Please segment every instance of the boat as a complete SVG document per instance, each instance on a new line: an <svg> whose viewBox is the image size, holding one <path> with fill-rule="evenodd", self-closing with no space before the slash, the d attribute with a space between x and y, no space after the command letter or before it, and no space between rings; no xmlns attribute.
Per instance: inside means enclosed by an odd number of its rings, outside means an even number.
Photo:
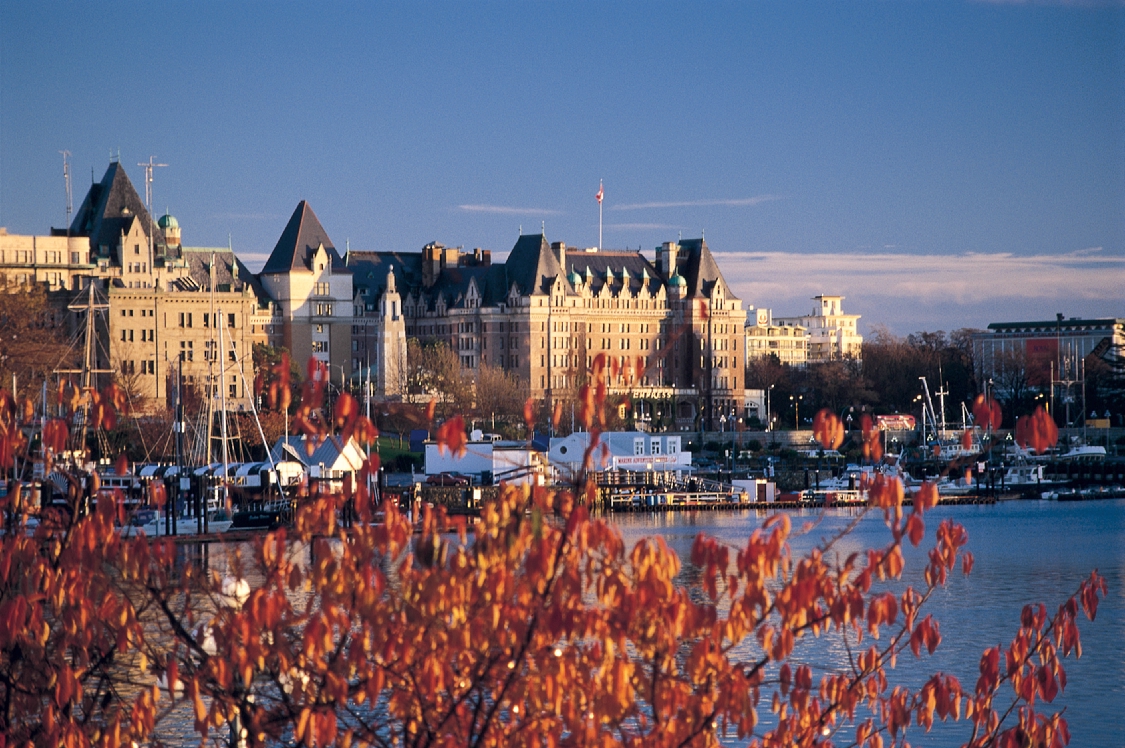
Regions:
<svg viewBox="0 0 1125 748"><path fill-rule="evenodd" d="M1079 444L1071 447L1066 453L1059 455L1058 459L1064 461L1087 462L1100 462L1105 460L1107 453L1105 446L1095 445L1091 445Z"/></svg>
<svg viewBox="0 0 1125 748"><path fill-rule="evenodd" d="M1001 490L1029 494L1038 494L1038 498L1050 499L1054 495L1056 490L1067 482L1044 478L1045 465L1019 462L1008 467L1002 475L1000 481Z"/></svg>
<svg viewBox="0 0 1125 748"><path fill-rule="evenodd" d="M936 483L938 493L940 497L960 497L972 494L979 490L977 486L971 480L966 480L964 476L953 479L948 476L943 476Z"/></svg>
<svg viewBox="0 0 1125 748"><path fill-rule="evenodd" d="M148 507L142 507L132 512L128 522L118 532L123 537L133 537L142 532L148 537L187 536L204 534L209 535L224 533L233 526L233 518L224 505L221 494L217 485L208 499L205 522L195 516L176 516L174 532L169 532L169 524L166 512Z"/></svg>

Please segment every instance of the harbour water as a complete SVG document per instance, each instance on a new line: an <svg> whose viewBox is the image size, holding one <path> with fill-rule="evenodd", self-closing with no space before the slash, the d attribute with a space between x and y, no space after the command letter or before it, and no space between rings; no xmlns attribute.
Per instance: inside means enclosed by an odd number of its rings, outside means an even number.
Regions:
<svg viewBox="0 0 1125 748"><path fill-rule="evenodd" d="M981 651L998 644L1006 648L1018 630L1020 610L1026 603L1043 602L1051 615L1094 568L1106 577L1109 590L1094 622L1079 620L1084 656L1063 660L1069 683L1053 704L1036 704L1041 712L1065 711L1074 746L1125 746L1125 594L1125 500L1066 503L1043 501L1012 501L990 505L939 507L926 514L929 541L939 521L949 516L966 527L976 564L967 578L958 570L928 604L927 610L939 620L942 642L936 652L918 663L908 653L888 680L918 686L931 674L939 671L958 676L964 689L972 691L978 676ZM764 518L754 511L616 515L628 549L640 538L659 534L680 555L687 576L691 545L697 533L703 532L739 547ZM855 517L855 510L791 513L795 531L807 523L816 523L792 543L796 556L842 528ZM800 643L798 658L814 667L814 674L845 666L847 659L837 633ZM936 724L929 736L914 727L909 741L916 746L960 746L972 732L970 723ZM841 554L885 544L890 537L880 513L864 518L841 550ZM903 582L921 587L926 543L908 550ZM846 745L855 733L849 729L834 741ZM768 703L758 710L763 721L769 723Z"/></svg>
<svg viewBox="0 0 1125 748"><path fill-rule="evenodd" d="M1125 701L1125 500L1083 502L1015 501L986 505L937 507L926 514L928 540L942 518L952 518L966 527L976 564L970 577L956 571L926 606L939 622L943 642L932 656L924 655L920 663L907 653L888 677L890 682L919 687L929 675L939 671L957 676L967 691L975 686L981 652L992 645L1008 646L1018 629L1020 612L1024 604L1042 601L1052 614L1094 568L1106 577L1109 589L1094 622L1080 618L1083 657L1063 660L1069 684L1050 706L1036 703L1041 712L1065 711L1074 746L1125 746L1125 721L1121 706ZM643 537L661 535L683 562L681 581L687 582L695 572L689 564L691 544L701 531L739 548L768 515L749 510L637 513L609 515L624 535L627 549ZM837 532L856 517L857 509L790 512L796 534L808 523L811 527L791 541L795 557ZM796 659L811 665L817 677L826 670L843 668L848 660L838 634L829 633L816 640L810 637L798 644ZM879 513L866 516L839 549L842 555L885 544L890 536ZM913 727L908 738L912 746L961 746L971 733L971 723L937 723L928 735ZM198 745L186 704L162 723L161 736L169 745ZM926 543L915 549L908 545L903 583L921 587ZM235 545L211 550L211 566L221 566ZM851 727L833 738L836 745L849 745L855 730ZM763 726L771 724L768 700L758 708ZM734 656L757 657L750 644ZM732 746L746 744L732 738L724 742Z"/></svg>

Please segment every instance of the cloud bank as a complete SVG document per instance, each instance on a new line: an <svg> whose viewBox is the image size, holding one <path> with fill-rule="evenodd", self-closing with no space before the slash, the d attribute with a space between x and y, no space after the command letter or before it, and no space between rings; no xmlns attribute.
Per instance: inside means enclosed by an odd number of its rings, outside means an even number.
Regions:
<svg viewBox="0 0 1125 748"><path fill-rule="evenodd" d="M911 255L886 252L827 254L751 253L714 253L724 275L746 306L773 308L775 315L805 314L812 309L810 298L819 294L844 295L846 312L863 314L864 327L882 323L898 333L966 327L984 327L993 322L1053 318L1056 310L1070 316L1125 317L1125 296L1121 293L1125 271L1125 257L1107 254L1096 248L1055 255L1021 255L1006 254Z"/></svg>

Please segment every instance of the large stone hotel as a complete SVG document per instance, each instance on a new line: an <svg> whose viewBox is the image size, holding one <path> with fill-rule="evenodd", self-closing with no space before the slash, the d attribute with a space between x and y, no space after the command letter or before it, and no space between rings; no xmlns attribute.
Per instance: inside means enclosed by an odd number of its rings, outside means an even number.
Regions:
<svg viewBox="0 0 1125 748"><path fill-rule="evenodd" d="M370 380L379 397L394 399L433 394L407 392L407 337L442 341L458 354L464 376L487 364L515 374L531 396L551 403L573 399L598 353L616 362L615 391L630 395L641 424L659 414L664 427L717 429L720 419L742 416L746 310L730 289L704 239L662 243L651 260L641 252L571 247L538 234L520 236L504 263L492 263L490 250L464 251L432 242L417 252L339 252L307 202L298 204L260 273L250 273L229 248L185 247L179 222L168 214L154 221L119 163L111 163L100 183L93 184L70 226L43 236L15 236L0 230L0 272L9 284L41 283L73 309L96 295L108 308L102 337L107 365L151 403L166 402L172 371L242 407L249 405L253 343L287 347L298 361L313 356L327 362L335 382Z"/></svg>

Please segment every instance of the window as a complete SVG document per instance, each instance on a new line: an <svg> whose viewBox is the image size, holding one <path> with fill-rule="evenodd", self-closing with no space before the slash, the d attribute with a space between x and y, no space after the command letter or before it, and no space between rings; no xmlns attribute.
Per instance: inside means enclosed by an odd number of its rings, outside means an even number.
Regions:
<svg viewBox="0 0 1125 748"><path fill-rule="evenodd" d="M235 327L235 319L236 315L231 312L228 316L228 327L233 328Z"/></svg>
<svg viewBox="0 0 1125 748"><path fill-rule="evenodd" d="M667 437L667 454L674 455L680 451L680 437Z"/></svg>
<svg viewBox="0 0 1125 748"><path fill-rule="evenodd" d="M319 296L330 296L330 284L326 282L319 282L314 284L314 295Z"/></svg>
<svg viewBox="0 0 1125 748"><path fill-rule="evenodd" d="M653 455L661 455L661 447L660 440L658 437L652 439L650 445L650 453Z"/></svg>
<svg viewBox="0 0 1125 748"><path fill-rule="evenodd" d="M134 254L139 256L140 252L140 245L135 243L134 248Z"/></svg>
<svg viewBox="0 0 1125 748"><path fill-rule="evenodd" d="M315 353L328 353L328 341L312 341L312 351Z"/></svg>
<svg viewBox="0 0 1125 748"><path fill-rule="evenodd" d="M237 398L237 384L229 384L229 398Z"/></svg>
<svg viewBox="0 0 1125 748"><path fill-rule="evenodd" d="M642 437L638 437L633 440L634 455L638 456L645 454L645 439Z"/></svg>

